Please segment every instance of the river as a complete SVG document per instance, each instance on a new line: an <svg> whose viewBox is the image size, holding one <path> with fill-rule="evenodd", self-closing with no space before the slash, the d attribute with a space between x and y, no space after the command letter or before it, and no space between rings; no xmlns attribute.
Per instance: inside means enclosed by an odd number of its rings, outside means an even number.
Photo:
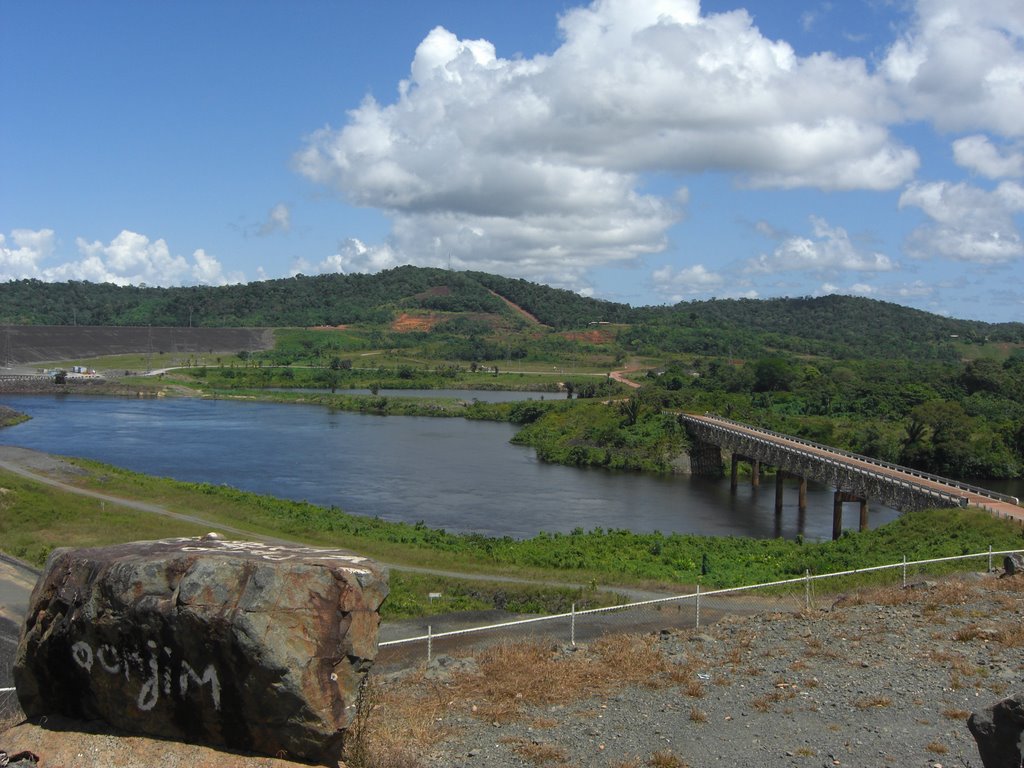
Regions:
<svg viewBox="0 0 1024 768"><path fill-rule="evenodd" d="M323 406L194 399L124 399L112 397L27 395L0 397L0 403L32 416L30 421L0 430L0 444L93 459L147 474L189 481L223 484L263 494L338 507L346 512L396 521L417 522L453 531L522 538L546 532L568 532L578 527L704 534L794 538L800 530L795 483L787 488L781 525L775 525L773 481L757 490L744 483L734 496L727 481L564 467L538 462L533 450L508 443L517 428L507 424L450 418L378 416L332 411ZM831 537L832 489L811 483L803 534L812 541ZM899 513L880 505L870 508L871 528L894 519ZM856 505L849 505L844 520L847 528L857 526Z"/></svg>

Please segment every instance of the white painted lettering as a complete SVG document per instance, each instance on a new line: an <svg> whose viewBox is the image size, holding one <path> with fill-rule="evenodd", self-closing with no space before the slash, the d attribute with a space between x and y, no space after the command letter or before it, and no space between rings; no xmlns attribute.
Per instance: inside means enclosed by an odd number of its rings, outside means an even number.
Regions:
<svg viewBox="0 0 1024 768"><path fill-rule="evenodd" d="M103 644L97 650L96 657L104 671L110 674L117 674L120 670L121 663L116 648L109 644Z"/></svg>
<svg viewBox="0 0 1024 768"><path fill-rule="evenodd" d="M179 680L180 692L183 697L187 692L190 678L198 685L210 684L211 694L215 709L220 710L220 688L219 681L216 670L212 664L208 665L204 671L202 677L198 675L188 662L182 661L182 671Z"/></svg>
<svg viewBox="0 0 1024 768"><path fill-rule="evenodd" d="M93 653L91 648L85 641L78 641L72 647L72 657L77 664L88 672L91 671L93 663Z"/></svg>
<svg viewBox="0 0 1024 768"><path fill-rule="evenodd" d="M117 675L123 671L125 682L131 682L130 668L135 667L143 679L135 700L136 705L142 712L155 709L161 694L168 696L173 692L173 668L175 664L174 649L168 646L160 647L156 641L146 641L146 647L149 652L144 655L139 649L121 650L111 644L101 644L95 652L87 641L78 641L71 646L72 661L92 675L95 660L99 662L98 669L109 675ZM178 681L179 693L183 697L189 693L190 685L197 689L208 687L214 708L220 710L220 684L217 671L213 664L208 664L200 675L188 661L181 660Z"/></svg>

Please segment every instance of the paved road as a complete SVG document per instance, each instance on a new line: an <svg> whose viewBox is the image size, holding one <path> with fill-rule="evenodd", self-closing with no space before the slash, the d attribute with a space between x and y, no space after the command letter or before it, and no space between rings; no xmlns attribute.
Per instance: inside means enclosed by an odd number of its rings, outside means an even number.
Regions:
<svg viewBox="0 0 1024 768"><path fill-rule="evenodd" d="M13 692L2 690L13 687L12 667L19 638L21 624L28 605L29 597L38 575L38 571L0 552L0 721L15 711L15 697Z"/></svg>

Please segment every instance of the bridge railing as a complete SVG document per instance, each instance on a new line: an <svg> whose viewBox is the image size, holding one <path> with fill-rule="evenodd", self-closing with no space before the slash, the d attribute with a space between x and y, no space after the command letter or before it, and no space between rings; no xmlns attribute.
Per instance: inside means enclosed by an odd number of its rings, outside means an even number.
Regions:
<svg viewBox="0 0 1024 768"><path fill-rule="evenodd" d="M831 466L841 470L873 478L890 486L895 486L931 497L951 506L958 507L967 506L969 502L967 497L940 490L927 485L888 474L879 473L864 467L852 465L837 458L808 451L754 434L750 434L748 430L784 438L788 436L735 422L733 423L746 428L743 430L733 429L726 425L694 418L694 422L702 427L727 434L741 437L745 440L752 441L774 450L781 450L794 455L810 459L816 463ZM818 446L810 441L793 440L813 448ZM826 453L840 453L835 449L822 446Z"/></svg>
<svg viewBox="0 0 1024 768"><path fill-rule="evenodd" d="M1020 501L1018 498L970 484L848 451L801 438L746 424L715 414L707 413L704 417L720 422L743 428L735 432L739 434L746 434L749 430L814 448L819 450L899 472L963 491L1018 505ZM683 414L683 419L692 418L698 423L707 425L708 422L691 414Z"/></svg>

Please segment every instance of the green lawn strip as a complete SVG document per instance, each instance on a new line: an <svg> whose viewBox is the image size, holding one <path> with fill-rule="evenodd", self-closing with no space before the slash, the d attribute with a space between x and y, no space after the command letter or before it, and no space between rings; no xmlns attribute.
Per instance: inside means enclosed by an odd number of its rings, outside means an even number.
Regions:
<svg viewBox="0 0 1024 768"><path fill-rule="evenodd" d="M185 522L134 510L59 490L11 473L0 471L0 540L4 551L40 567L52 549L63 546L90 547L139 540L201 535L209 529Z"/></svg>

